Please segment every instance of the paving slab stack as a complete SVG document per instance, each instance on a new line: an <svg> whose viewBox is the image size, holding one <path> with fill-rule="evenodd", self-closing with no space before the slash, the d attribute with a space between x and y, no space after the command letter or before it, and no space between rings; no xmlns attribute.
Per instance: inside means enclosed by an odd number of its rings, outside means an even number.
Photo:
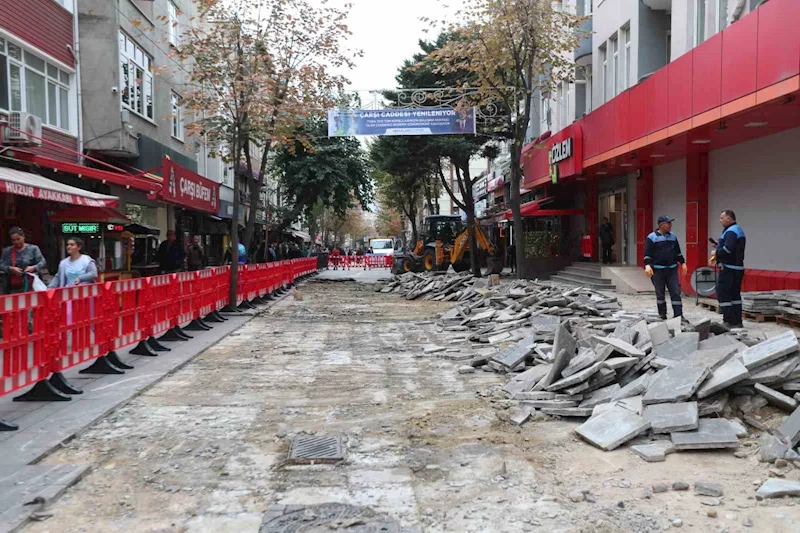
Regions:
<svg viewBox="0 0 800 533"><path fill-rule="evenodd" d="M521 425L536 416L556 416L586 420L574 430L583 440L605 451L629 444L631 451L647 461L663 461L668 454L685 450L736 449L748 432L741 420L723 418L727 406L736 405L743 414L768 404L788 414L777 431L767 432L754 417L744 414L744 423L762 431L762 454L772 461L780 458L800 460L800 363L800 344L794 331L786 327L768 338L751 337L745 329L729 331L708 319L691 323L679 318L663 321L654 313L630 313L620 307L615 294L551 282L517 280L492 287L489 280L468 275L406 273L395 278L379 290L385 293L396 293L406 298L456 302L440 319L440 330L458 336L452 344L471 342L474 353L464 354L463 348L442 348L442 356L468 361L470 367L507 375L504 392L514 404L510 422ZM764 489L765 498L795 489L778 485ZM784 290L776 302L790 302L795 294ZM765 297L755 297L752 309L765 309Z"/></svg>

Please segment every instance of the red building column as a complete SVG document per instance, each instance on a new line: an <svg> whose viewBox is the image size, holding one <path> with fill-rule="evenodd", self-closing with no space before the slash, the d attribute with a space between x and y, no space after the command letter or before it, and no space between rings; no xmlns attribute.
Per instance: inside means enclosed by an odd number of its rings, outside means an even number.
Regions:
<svg viewBox="0 0 800 533"><path fill-rule="evenodd" d="M709 171L708 169L708 153L700 153L687 155L686 184L686 240L684 254L689 274L680 281L685 293L693 294L691 287L691 276L696 269L707 265L708 235L708 203L709 199L708 184Z"/></svg>
<svg viewBox="0 0 800 533"><path fill-rule="evenodd" d="M645 240L652 230L653 222L653 167L646 167L641 169L637 182L636 207L636 237L637 263L640 267L644 267L644 252Z"/></svg>
<svg viewBox="0 0 800 533"><path fill-rule="evenodd" d="M599 261L599 254L597 242L598 240L598 205L597 184L596 179L590 178L587 183L585 212L587 229L588 233L591 237L592 249L592 261Z"/></svg>

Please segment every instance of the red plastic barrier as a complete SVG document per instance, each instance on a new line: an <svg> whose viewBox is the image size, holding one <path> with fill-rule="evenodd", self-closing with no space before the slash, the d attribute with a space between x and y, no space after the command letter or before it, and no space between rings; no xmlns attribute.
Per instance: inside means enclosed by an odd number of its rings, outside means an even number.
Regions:
<svg viewBox="0 0 800 533"><path fill-rule="evenodd" d="M178 326L190 322L199 317L199 307L195 307L195 293L196 289L195 285L197 272L179 272L174 275L175 292L173 298L175 300L176 308L175 316L173 320L173 326Z"/></svg>
<svg viewBox="0 0 800 533"><path fill-rule="evenodd" d="M149 312L150 310L148 336L155 337L164 333L173 327L173 321L175 314L175 306L174 297L176 285L171 274L165 274L146 278L149 288Z"/></svg>
<svg viewBox="0 0 800 533"><path fill-rule="evenodd" d="M108 322L109 350L116 350L125 346L147 339L149 333L148 310L146 303L146 292L149 288L146 277L136 279L124 280L105 283L104 288L106 295Z"/></svg>
<svg viewBox="0 0 800 533"><path fill-rule="evenodd" d="M2 320L2 339L0 339L0 396L7 394L47 378L51 361L47 347L47 332L50 319L48 311L52 308L45 293L33 293L0 296L0 320Z"/></svg>
<svg viewBox="0 0 800 533"><path fill-rule="evenodd" d="M109 311L108 307L114 303L108 301L107 292L102 284L91 284L73 287L56 289L46 295L52 310L51 323L54 343L53 347L55 356L49 371L61 372L71 367L99 357L108 351L109 332L106 324ZM120 299L128 300L120 295Z"/></svg>

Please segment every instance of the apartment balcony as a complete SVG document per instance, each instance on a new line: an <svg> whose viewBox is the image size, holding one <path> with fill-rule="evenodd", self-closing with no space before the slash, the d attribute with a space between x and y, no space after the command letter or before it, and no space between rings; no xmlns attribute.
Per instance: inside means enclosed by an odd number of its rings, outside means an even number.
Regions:
<svg viewBox="0 0 800 533"><path fill-rule="evenodd" d="M578 66L584 66L591 65L592 61L591 57L592 53L592 17L590 16L583 20L576 31L577 31L580 37L580 41L574 53L574 57L575 61Z"/></svg>

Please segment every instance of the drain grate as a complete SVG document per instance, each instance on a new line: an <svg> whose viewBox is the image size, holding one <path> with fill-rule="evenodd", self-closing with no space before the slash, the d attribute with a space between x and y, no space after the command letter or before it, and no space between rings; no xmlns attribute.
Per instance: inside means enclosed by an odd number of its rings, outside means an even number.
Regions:
<svg viewBox="0 0 800 533"><path fill-rule="evenodd" d="M288 461L293 464L330 464L338 462L344 459L344 449L341 437L327 436L298 436L293 439L290 447Z"/></svg>

